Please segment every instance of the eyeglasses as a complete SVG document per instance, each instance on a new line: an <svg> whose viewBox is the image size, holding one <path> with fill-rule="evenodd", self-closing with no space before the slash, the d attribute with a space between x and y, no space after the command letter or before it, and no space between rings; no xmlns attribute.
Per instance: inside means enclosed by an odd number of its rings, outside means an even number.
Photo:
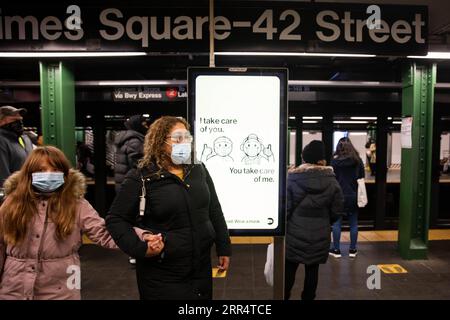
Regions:
<svg viewBox="0 0 450 320"><path fill-rule="evenodd" d="M171 135L167 136L167 138L170 138L172 142L176 143L180 143L184 142L191 143L193 140L193 136L188 132L186 133L175 133Z"/></svg>

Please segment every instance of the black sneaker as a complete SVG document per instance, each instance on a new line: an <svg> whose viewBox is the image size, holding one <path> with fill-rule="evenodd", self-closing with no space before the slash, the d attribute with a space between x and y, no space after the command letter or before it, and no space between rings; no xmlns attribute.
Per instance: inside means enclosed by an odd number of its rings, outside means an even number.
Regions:
<svg viewBox="0 0 450 320"><path fill-rule="evenodd" d="M357 250L355 249L350 249L349 252L349 257L351 258L355 258L357 254Z"/></svg>
<svg viewBox="0 0 450 320"><path fill-rule="evenodd" d="M329 255L330 255L336 258L340 258L341 256L341 251L336 249L330 249L329 251Z"/></svg>

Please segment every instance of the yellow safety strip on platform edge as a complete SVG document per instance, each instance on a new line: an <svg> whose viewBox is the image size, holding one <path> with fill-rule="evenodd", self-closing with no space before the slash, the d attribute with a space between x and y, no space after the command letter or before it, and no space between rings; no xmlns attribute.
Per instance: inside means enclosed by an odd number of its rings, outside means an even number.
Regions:
<svg viewBox="0 0 450 320"><path fill-rule="evenodd" d="M407 270L398 264L380 264L376 266L384 273L389 274L391 274L408 273Z"/></svg>
<svg viewBox="0 0 450 320"><path fill-rule="evenodd" d="M224 271L219 272L219 269L215 267L216 268L212 268L212 277L215 278L222 278L226 277L227 272L226 270Z"/></svg>
<svg viewBox="0 0 450 320"><path fill-rule="evenodd" d="M358 242L379 242L383 241L388 242L394 242L398 240L398 231L359 231L358 236ZM245 237L243 236L239 237L231 237L231 244L269 244L273 242L273 237ZM450 229L434 229L429 231L429 241L438 240L450 240ZM349 232L345 231L347 232L342 232L341 242L345 243L350 241ZM83 244L92 244L93 242L84 235L83 236Z"/></svg>

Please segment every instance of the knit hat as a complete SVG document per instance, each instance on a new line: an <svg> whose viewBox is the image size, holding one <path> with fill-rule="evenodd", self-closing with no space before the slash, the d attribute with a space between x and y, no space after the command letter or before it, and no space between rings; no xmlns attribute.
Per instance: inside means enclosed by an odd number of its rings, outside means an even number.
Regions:
<svg viewBox="0 0 450 320"><path fill-rule="evenodd" d="M133 130L141 133L145 135L147 131L147 128L142 125L142 122L146 121L147 123L148 119L142 115L133 115L124 123L125 127L129 130Z"/></svg>
<svg viewBox="0 0 450 320"><path fill-rule="evenodd" d="M302 154L302 157L305 163L316 164L321 160L325 160L325 147L322 141L316 140L312 140L308 145L304 147Z"/></svg>

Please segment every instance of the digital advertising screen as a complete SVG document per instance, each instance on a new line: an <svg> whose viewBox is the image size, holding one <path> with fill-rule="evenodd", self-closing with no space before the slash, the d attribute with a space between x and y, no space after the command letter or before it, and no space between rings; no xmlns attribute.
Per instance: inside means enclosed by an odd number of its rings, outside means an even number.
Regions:
<svg viewBox="0 0 450 320"><path fill-rule="evenodd" d="M280 235L284 233L286 175L287 71L283 69L221 68L189 68L188 98L189 121L193 129L196 159L204 163L212 178L230 232L235 235Z"/></svg>

